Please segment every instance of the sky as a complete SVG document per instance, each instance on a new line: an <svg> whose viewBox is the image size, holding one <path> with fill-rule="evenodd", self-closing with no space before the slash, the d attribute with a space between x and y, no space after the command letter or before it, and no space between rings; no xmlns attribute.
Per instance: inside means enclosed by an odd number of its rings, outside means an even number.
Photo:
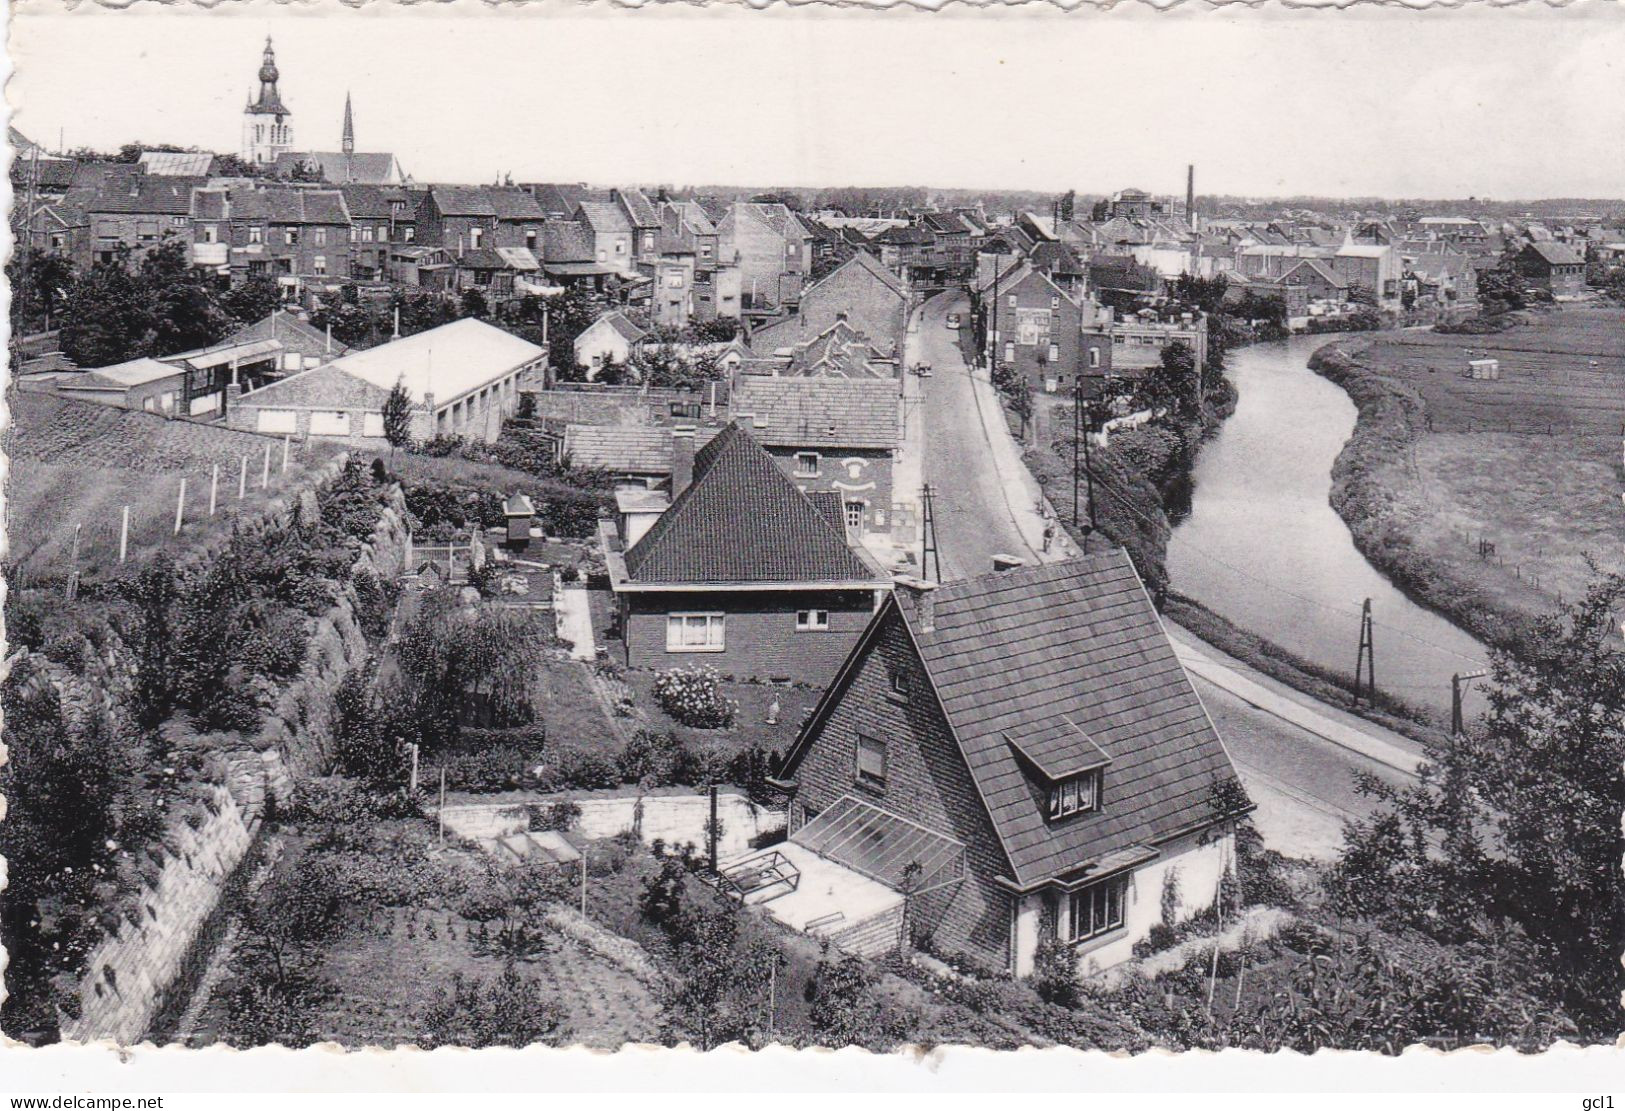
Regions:
<svg viewBox="0 0 1625 1111"><path fill-rule="evenodd" d="M359 150L392 150L418 181L530 180L771 186L888 185L1107 192L1128 186L1182 193L1186 163L1196 164L1198 191L1240 196L1304 195L1518 199L1625 196L1625 8L1618 4L1439 11L1228 9L1067 13L1030 7L936 12L675 7L643 10L546 6L234 5L209 9L149 4L64 10L56 0L23 0L14 8L10 47L17 70L6 88L17 128L43 144L111 148L135 139L235 151L266 33L275 39L282 89L301 149L338 149L345 91L353 93Z"/></svg>

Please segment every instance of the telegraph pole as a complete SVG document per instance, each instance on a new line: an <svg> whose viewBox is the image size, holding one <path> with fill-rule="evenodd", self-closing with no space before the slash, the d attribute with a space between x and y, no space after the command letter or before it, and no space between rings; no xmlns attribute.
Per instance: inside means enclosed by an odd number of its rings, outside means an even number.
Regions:
<svg viewBox="0 0 1625 1111"><path fill-rule="evenodd" d="M1452 736L1460 737L1464 732L1463 697L1472 680L1484 677L1489 674L1488 669L1479 669L1465 673L1457 673L1452 676Z"/></svg>
<svg viewBox="0 0 1625 1111"><path fill-rule="evenodd" d="M928 482L922 489L922 537L921 574L931 582L941 582L940 562L934 518L934 502L935 492Z"/></svg>
<svg viewBox="0 0 1625 1111"><path fill-rule="evenodd" d="M1375 706L1374 659L1374 644L1371 599L1366 597L1362 606L1361 627L1354 686L1354 704L1358 706L1360 698L1362 675L1365 677L1367 704L1370 708Z"/></svg>

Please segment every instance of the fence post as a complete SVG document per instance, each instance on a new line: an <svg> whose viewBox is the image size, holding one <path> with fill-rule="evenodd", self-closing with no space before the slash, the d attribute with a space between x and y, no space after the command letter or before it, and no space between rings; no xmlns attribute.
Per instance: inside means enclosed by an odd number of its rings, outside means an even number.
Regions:
<svg viewBox="0 0 1625 1111"><path fill-rule="evenodd" d="M262 490L268 488L271 454L271 445L267 444L265 448L263 465L262 470Z"/></svg>
<svg viewBox="0 0 1625 1111"><path fill-rule="evenodd" d="M219 464L217 463L212 466L209 500L209 515L212 519L216 512L217 493L219 474Z"/></svg>
<svg viewBox="0 0 1625 1111"><path fill-rule="evenodd" d="M290 437L285 436L283 441L282 454L280 473L285 474L288 466L289 458Z"/></svg>
<svg viewBox="0 0 1625 1111"><path fill-rule="evenodd" d="M242 501L246 492L246 475L247 455L245 454L241 457L240 464L240 469L238 499Z"/></svg>
<svg viewBox="0 0 1625 1111"><path fill-rule="evenodd" d="M70 560L70 572L66 589L66 600L71 601L75 600L77 594L78 576L78 563L82 523L75 523L72 540Z"/></svg>
<svg viewBox="0 0 1625 1111"><path fill-rule="evenodd" d="M178 535L183 523L187 480L183 476L180 481L174 529L174 534Z"/></svg>
<svg viewBox="0 0 1625 1111"><path fill-rule="evenodd" d="M130 506L124 505L121 512L120 538L119 543L119 561L121 565L126 562Z"/></svg>

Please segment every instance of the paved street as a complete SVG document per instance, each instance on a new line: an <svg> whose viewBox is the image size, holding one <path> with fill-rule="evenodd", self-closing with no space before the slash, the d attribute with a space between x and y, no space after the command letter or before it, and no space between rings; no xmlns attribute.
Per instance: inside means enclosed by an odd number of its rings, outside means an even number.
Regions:
<svg viewBox="0 0 1625 1111"><path fill-rule="evenodd" d="M1373 803L1354 791L1355 773L1364 770L1396 784L1410 777L1416 744L1291 691L1174 628L1176 644L1258 808L1254 819L1269 846L1294 857L1329 859L1337 853L1345 820L1367 813ZM990 385L964 365L956 331L945 326L948 313L969 313L964 293L945 293L926 302L918 312L918 328L909 335L907 366L923 361L933 367L932 378L912 380L904 395L909 420L922 413L924 421L909 428L912 450L921 451L916 438L923 432L923 478L937 489L935 515L944 579L966 577L990 570L994 553L1014 554L1029 560L1066 557L1066 551L1041 552L1042 518L1037 509L1038 490L1005 428Z"/></svg>

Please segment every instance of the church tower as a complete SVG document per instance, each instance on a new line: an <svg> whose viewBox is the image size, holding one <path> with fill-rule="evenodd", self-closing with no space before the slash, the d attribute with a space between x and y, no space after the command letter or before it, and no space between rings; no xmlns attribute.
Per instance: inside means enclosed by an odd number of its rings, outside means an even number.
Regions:
<svg viewBox="0 0 1625 1111"><path fill-rule="evenodd" d="M245 109L242 154L244 161L265 166L275 163L277 155L293 150L293 138L290 120L291 114L281 100L278 88L279 72L276 65L272 41L268 35L259 72L259 92L257 98L251 97Z"/></svg>
<svg viewBox="0 0 1625 1111"><path fill-rule="evenodd" d="M343 153L349 155L355 153L355 145L353 117L350 93L347 90L344 113L341 144Z"/></svg>

